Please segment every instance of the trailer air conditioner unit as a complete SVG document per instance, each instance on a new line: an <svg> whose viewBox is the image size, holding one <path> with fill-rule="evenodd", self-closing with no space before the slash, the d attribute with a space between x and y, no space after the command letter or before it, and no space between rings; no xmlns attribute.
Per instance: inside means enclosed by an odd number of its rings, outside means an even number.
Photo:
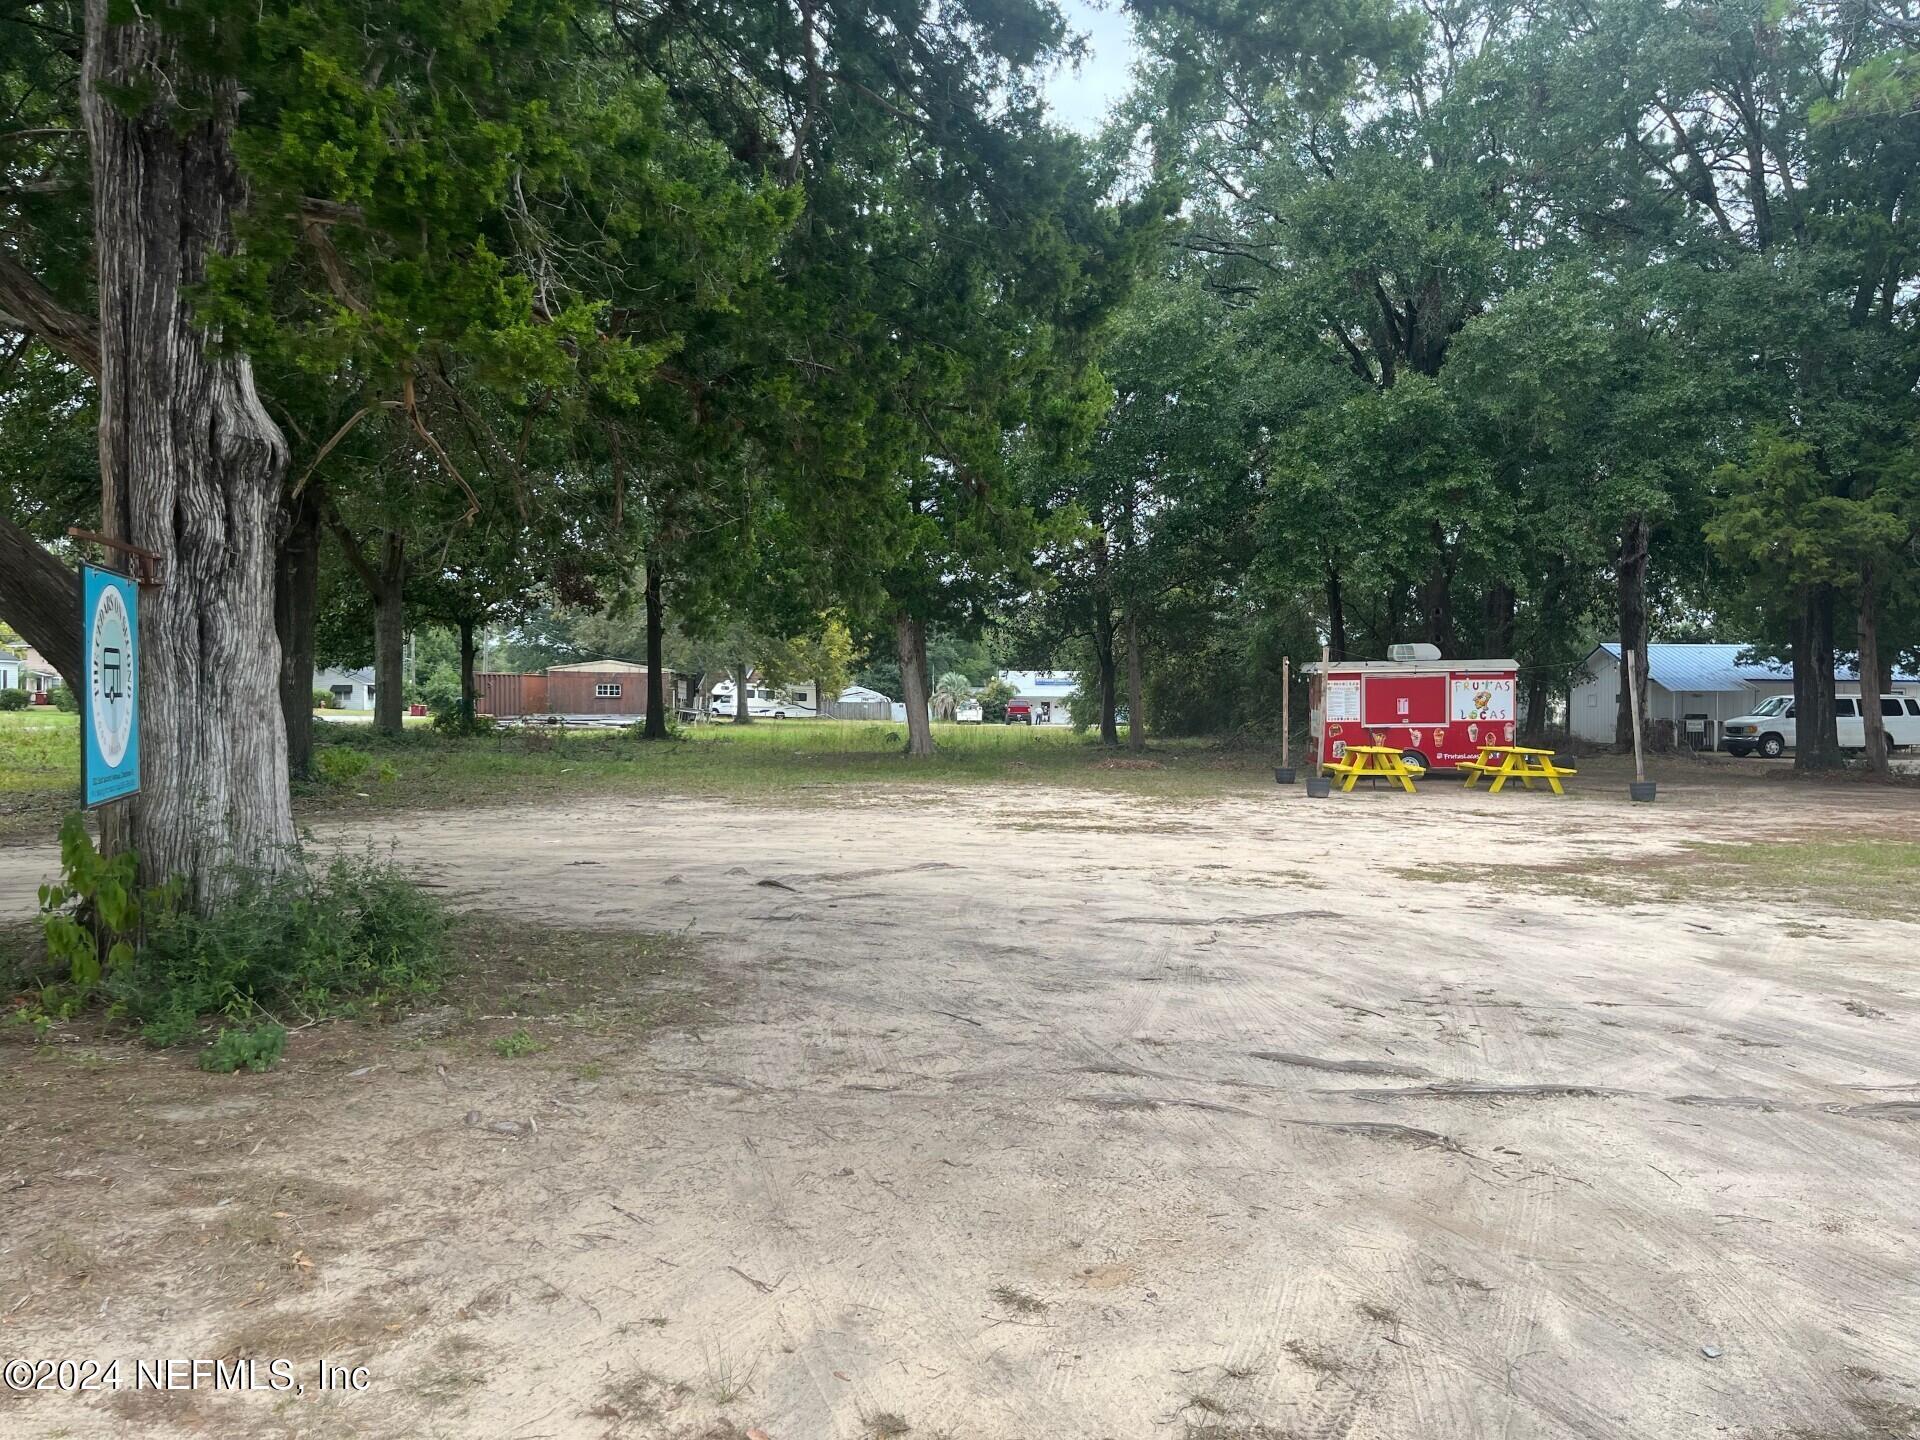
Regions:
<svg viewBox="0 0 1920 1440"><path fill-rule="evenodd" d="M1389 659L1395 662L1410 662L1437 661L1442 657L1438 647L1429 643L1421 643L1394 644L1389 649Z"/></svg>

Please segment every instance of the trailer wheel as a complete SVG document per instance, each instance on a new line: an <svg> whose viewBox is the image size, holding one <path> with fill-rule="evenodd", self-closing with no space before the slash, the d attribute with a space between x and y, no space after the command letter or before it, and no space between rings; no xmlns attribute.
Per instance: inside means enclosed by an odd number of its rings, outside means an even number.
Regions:
<svg viewBox="0 0 1920 1440"><path fill-rule="evenodd" d="M1409 749L1402 752L1402 761L1411 769L1417 769L1423 772L1429 771L1433 768L1430 760L1421 752Z"/></svg>
<svg viewBox="0 0 1920 1440"><path fill-rule="evenodd" d="M1778 733L1769 733L1761 737L1758 747L1760 755L1770 759L1779 758L1784 752L1785 746L1783 738Z"/></svg>

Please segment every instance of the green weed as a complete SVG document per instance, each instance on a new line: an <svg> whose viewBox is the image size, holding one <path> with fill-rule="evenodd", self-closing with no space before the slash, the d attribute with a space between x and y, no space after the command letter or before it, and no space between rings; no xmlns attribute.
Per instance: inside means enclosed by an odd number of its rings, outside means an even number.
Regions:
<svg viewBox="0 0 1920 1440"><path fill-rule="evenodd" d="M283 1054L287 1036L283 1026L268 1023L249 1028L222 1028L211 1046L200 1055L198 1063L202 1070L217 1073L232 1073L243 1067L251 1071L262 1072L270 1068Z"/></svg>

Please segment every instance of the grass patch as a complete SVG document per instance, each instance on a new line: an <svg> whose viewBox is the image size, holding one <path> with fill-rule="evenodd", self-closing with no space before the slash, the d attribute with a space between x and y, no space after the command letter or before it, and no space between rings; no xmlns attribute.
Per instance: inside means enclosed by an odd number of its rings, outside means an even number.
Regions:
<svg viewBox="0 0 1920 1440"><path fill-rule="evenodd" d="M309 814L410 809L588 793L614 795L668 793L795 802L843 787L886 788L1010 783L1065 784L1118 793L1173 796L1221 794L1271 785L1264 754L1201 741L1157 742L1154 768L1113 768L1113 754L1093 736L1026 726L935 725L936 755L915 761L904 757L905 727L880 721L763 721L744 727L720 723L687 728L670 740L648 742L629 730L575 730L511 727L467 738L420 732L386 736L322 726L316 736L316 765L323 777L303 787L297 802ZM351 751L351 759L328 760L335 748ZM402 783L370 783L390 776Z"/></svg>
<svg viewBox="0 0 1920 1440"><path fill-rule="evenodd" d="M525 1027L520 1027L505 1035L497 1037L491 1042L491 1047L496 1055L502 1058L511 1059L538 1053L546 1048L544 1044L533 1037Z"/></svg>
<svg viewBox="0 0 1920 1440"><path fill-rule="evenodd" d="M1403 879L1574 896L1608 904L1677 903L1710 899L1773 900L1839 911L1854 917L1892 919L1920 917L1920 842L1902 840L1801 838L1747 843L1694 843L1681 854L1626 860L1610 856L1546 866L1460 865L1395 870Z"/></svg>

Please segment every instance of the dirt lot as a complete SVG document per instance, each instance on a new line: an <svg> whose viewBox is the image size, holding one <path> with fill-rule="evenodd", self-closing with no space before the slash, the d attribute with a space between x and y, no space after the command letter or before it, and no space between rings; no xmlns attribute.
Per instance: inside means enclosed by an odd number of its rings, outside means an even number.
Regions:
<svg viewBox="0 0 1920 1440"><path fill-rule="evenodd" d="M375 822L522 958L402 1025L303 1030L268 1076L213 1077L121 1044L0 1037L0 1356L292 1359L305 1394L130 1393L0 1399L0 1434L455 1437L1112 1437L1745 1437L1806 1440L1920 1435L1920 1005L1913 889L1820 881L1818 858L1760 866L1710 844L1754 839L1920 840L1914 795L1762 786L1667 788L1654 808L1599 796L1471 795L1436 786L1309 803L1299 792L1148 803L1063 789L980 790L772 810L715 801L593 802ZM0 914L23 914L49 855L0 851ZM319 1394L319 1360L368 1368L365 1391Z"/></svg>

